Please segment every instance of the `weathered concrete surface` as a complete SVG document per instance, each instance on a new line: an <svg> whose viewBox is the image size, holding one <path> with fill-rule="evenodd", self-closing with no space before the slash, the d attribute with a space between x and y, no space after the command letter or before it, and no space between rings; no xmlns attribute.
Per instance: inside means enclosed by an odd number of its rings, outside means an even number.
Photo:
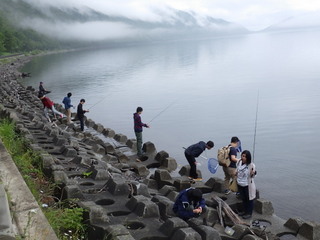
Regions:
<svg viewBox="0 0 320 240"><path fill-rule="evenodd" d="M0 239L4 239L11 240L15 239L15 235L16 235L14 231L13 225L11 220L11 216L8 202L6 193L2 184L0 184L0 230Z"/></svg>
<svg viewBox="0 0 320 240"><path fill-rule="evenodd" d="M0 179L2 180L3 184L7 191L10 196L11 208L11 213L12 213L19 233L27 239L33 240L36 239L57 240L58 239L43 213L42 212L35 199L23 179L18 170L11 157L7 152L1 140L0 141ZM6 222L10 221L11 223L11 219L7 219ZM1 200L1 205L4 204Z"/></svg>

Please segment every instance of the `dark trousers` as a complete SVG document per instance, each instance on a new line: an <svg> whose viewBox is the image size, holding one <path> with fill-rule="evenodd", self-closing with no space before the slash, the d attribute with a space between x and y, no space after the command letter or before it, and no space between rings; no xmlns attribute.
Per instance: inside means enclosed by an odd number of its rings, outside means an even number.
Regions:
<svg viewBox="0 0 320 240"><path fill-rule="evenodd" d="M77 117L79 118L81 131L84 131L84 117Z"/></svg>
<svg viewBox="0 0 320 240"><path fill-rule="evenodd" d="M198 178L196 166L196 162L195 158L191 155L190 155L185 152L185 156L190 166L190 171L189 176L192 178L196 178L194 179Z"/></svg>
<svg viewBox="0 0 320 240"><path fill-rule="evenodd" d="M253 209L253 200L249 200L249 193L248 186L243 187L243 186L238 185L238 192L239 192L242 199L243 203L244 212L247 214L252 215Z"/></svg>

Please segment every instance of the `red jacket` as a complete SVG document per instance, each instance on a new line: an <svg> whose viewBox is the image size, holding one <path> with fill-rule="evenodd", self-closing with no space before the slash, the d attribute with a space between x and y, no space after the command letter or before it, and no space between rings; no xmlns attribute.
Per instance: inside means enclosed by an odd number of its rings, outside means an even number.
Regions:
<svg viewBox="0 0 320 240"><path fill-rule="evenodd" d="M47 97L45 97L41 99L42 103L43 103L44 107L50 108L51 109L54 103Z"/></svg>

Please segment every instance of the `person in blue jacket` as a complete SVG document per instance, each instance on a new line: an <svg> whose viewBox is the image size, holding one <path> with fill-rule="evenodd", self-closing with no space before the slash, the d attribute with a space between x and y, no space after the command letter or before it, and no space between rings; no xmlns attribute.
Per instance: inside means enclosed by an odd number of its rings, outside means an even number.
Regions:
<svg viewBox="0 0 320 240"><path fill-rule="evenodd" d="M67 123L70 124L71 122L71 107L73 107L73 105L71 103L71 98L72 94L73 93L69 92L66 97L65 96L62 102L64 105L66 112L67 119Z"/></svg>
<svg viewBox="0 0 320 240"><path fill-rule="evenodd" d="M175 202L173 207L173 211L176 215L184 220L187 220L191 218L198 217L205 211L205 201L203 197L202 198L202 194L201 190L193 188L189 188L180 192Z"/></svg>
<svg viewBox="0 0 320 240"><path fill-rule="evenodd" d="M195 180L201 180L203 179L199 178L198 177L196 166L196 162L195 158L200 156L202 152L206 149L210 150L210 149L214 147L214 143L211 141L209 141L206 143L202 141L199 142L199 143L189 146L185 151L185 156L190 166L190 169L189 178Z"/></svg>

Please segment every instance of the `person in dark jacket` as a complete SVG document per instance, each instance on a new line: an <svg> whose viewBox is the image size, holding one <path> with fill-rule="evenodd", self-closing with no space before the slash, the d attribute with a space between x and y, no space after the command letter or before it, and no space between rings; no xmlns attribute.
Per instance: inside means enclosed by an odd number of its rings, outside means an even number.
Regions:
<svg viewBox="0 0 320 240"><path fill-rule="evenodd" d="M65 96L62 102L64 105L66 112L67 119L67 123L70 124L71 122L71 107L73 107L73 105L71 103L71 98L72 94L73 93L69 92L66 97Z"/></svg>
<svg viewBox="0 0 320 240"><path fill-rule="evenodd" d="M180 192L175 202L173 207L173 211L176 215L184 220L187 220L191 218L198 217L203 213L205 212L205 201L203 197L202 198L202 194L201 190L193 188L189 188Z"/></svg>
<svg viewBox="0 0 320 240"><path fill-rule="evenodd" d="M185 156L188 161L190 168L189 178L195 180L201 180L203 179L199 178L198 177L196 166L196 162L195 158L200 156L202 152L206 149L210 150L210 149L214 147L214 143L211 141L209 141L206 143L202 141L199 142L188 147L185 151Z"/></svg>
<svg viewBox="0 0 320 240"><path fill-rule="evenodd" d="M43 85L43 82L40 82L39 87L39 93L37 94L41 95L39 94L44 95L51 92L51 91L46 90Z"/></svg>
<svg viewBox="0 0 320 240"><path fill-rule="evenodd" d="M84 131L84 114L87 112L89 112L89 110L83 110L83 104L85 103L85 99L81 99L79 105L78 103L77 112L77 116L80 122L81 131Z"/></svg>
<svg viewBox="0 0 320 240"><path fill-rule="evenodd" d="M143 144L142 135L143 127L149 128L150 127L148 124L142 123L141 118L140 116L143 110L143 108L141 107L137 107L136 111L133 115L134 123L134 129L136 137L137 143L137 153L138 157L141 157L142 155L142 142Z"/></svg>

